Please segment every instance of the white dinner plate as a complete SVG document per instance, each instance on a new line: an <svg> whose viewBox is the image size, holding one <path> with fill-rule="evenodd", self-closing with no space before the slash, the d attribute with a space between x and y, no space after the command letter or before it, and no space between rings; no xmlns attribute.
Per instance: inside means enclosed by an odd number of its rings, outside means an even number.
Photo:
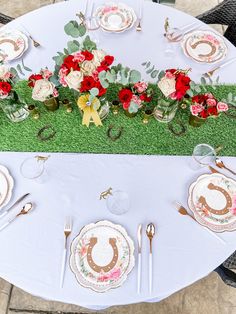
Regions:
<svg viewBox="0 0 236 314"><path fill-rule="evenodd" d="M134 244L124 228L109 221L98 221L100 222L90 224L83 227L78 236L73 241L71 245L70 267L75 275L78 282L84 287L89 288L97 292L104 292L117 287L121 286L134 266Z"/></svg>
<svg viewBox="0 0 236 314"><path fill-rule="evenodd" d="M188 203L189 207L193 213L196 220L201 224L216 232L231 231L236 230L236 181L225 176L224 175L215 173L216 174L208 174L200 176L189 188L189 194Z"/></svg>
<svg viewBox="0 0 236 314"><path fill-rule="evenodd" d="M11 61L21 57L25 52L28 48L28 39L26 35L20 31L16 30L4 30L0 32L0 61Z"/></svg>
<svg viewBox="0 0 236 314"><path fill-rule="evenodd" d="M0 165L0 212L2 208L8 204L12 196L12 191L14 186L14 182L12 177L10 174L8 169L4 166Z"/></svg>
<svg viewBox="0 0 236 314"><path fill-rule="evenodd" d="M102 29L108 32L115 32L119 33L131 28L133 26L137 19L136 15L133 9L130 7L122 3L114 3L110 2L112 3L107 3L100 7L96 9L95 15L99 20L99 24L101 25Z"/></svg>
<svg viewBox="0 0 236 314"><path fill-rule="evenodd" d="M196 30L184 36L182 43L182 48L185 54L185 55L198 62L203 63L213 63L218 62L224 59L227 55L228 49L224 40L221 36L212 31L206 30Z"/></svg>

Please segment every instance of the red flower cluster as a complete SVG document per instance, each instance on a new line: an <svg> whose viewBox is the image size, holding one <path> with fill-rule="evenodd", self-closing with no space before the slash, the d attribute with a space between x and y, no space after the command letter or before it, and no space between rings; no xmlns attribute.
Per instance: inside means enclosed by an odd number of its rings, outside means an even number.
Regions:
<svg viewBox="0 0 236 314"><path fill-rule="evenodd" d="M188 75L184 72L179 70L173 69L168 69L170 70L166 70L166 72L165 76L168 78L175 78L176 83L175 86L176 91L170 96L173 99L180 100L185 96L187 92L190 88L190 82L191 80Z"/></svg>
<svg viewBox="0 0 236 314"><path fill-rule="evenodd" d="M192 104L190 108L192 115L197 116L204 119L208 118L210 116L218 116L220 112L223 112L228 110L228 105L222 102L218 102L216 98L212 95L212 94L208 93L207 94L203 94L197 95L192 97Z"/></svg>
<svg viewBox="0 0 236 314"><path fill-rule="evenodd" d="M103 71L107 71L111 69L109 68L114 61L114 56L104 55L104 52L100 50L96 50L92 52L86 50L84 51L79 51L71 55L66 56L60 68L59 75L59 81L64 87L68 86L77 90L81 92L89 92L93 88L98 88L99 92L99 96L105 95L106 91L102 86L99 79L99 73ZM77 76L72 78L67 75L73 74L74 71L80 72L82 74L77 73Z"/></svg>
<svg viewBox="0 0 236 314"><path fill-rule="evenodd" d="M124 110L128 110L130 113L133 112L137 112L139 108L141 108L144 102L150 102L152 98L151 96L148 96L149 92L148 88L148 84L144 82L139 82L135 84L134 85L131 89L125 88L119 91L118 97L123 106Z"/></svg>
<svg viewBox="0 0 236 314"><path fill-rule="evenodd" d="M33 88L35 86L35 82L38 80L43 79L43 76L40 74L33 74L29 77L28 82L28 86Z"/></svg>

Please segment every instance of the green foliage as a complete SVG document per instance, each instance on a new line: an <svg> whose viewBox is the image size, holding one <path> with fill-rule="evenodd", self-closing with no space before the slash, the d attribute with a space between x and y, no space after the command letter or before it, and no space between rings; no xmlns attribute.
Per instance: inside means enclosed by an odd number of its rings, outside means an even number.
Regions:
<svg viewBox="0 0 236 314"><path fill-rule="evenodd" d="M68 49L67 49L69 54L71 54L78 51L80 47L80 43L78 41L74 40L73 41L69 41L67 44Z"/></svg>
<svg viewBox="0 0 236 314"><path fill-rule="evenodd" d="M87 50L91 52L92 50L96 50L97 48L96 43L95 43L91 40L89 36L86 36L85 40L83 42L83 49Z"/></svg>
<svg viewBox="0 0 236 314"><path fill-rule="evenodd" d="M83 37L86 33L86 28L85 26L81 24L80 25L76 22L78 21L71 21L65 25L64 29L66 34L74 38Z"/></svg>

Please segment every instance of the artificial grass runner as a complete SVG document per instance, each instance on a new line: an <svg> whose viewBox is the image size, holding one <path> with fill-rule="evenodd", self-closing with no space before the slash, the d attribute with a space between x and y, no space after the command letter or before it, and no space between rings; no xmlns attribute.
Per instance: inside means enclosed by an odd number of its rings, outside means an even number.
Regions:
<svg viewBox="0 0 236 314"><path fill-rule="evenodd" d="M19 123L11 123L2 111L0 114L0 150L5 151L28 152L66 152L89 153L133 154L158 155L191 155L194 146L200 143L207 143L215 147L219 145L223 145L222 155L229 156L236 156L236 120L228 117L224 114L217 118L210 118L204 125L199 128L194 128L188 125L189 109L184 110L180 109L176 117L173 121L173 126L179 118L187 128L187 132L181 136L176 136L171 133L165 123L161 123L152 118L148 125L142 124L142 112L133 118L127 118L121 109L119 113L116 117L111 113L103 122L103 127L95 127L92 123L89 128L82 125L82 118L76 105L73 94L69 89L61 88L60 93L60 99L68 98L74 102L74 109L72 113L67 113L61 106L59 110L52 112L46 111L43 105L39 103L41 114L39 121L30 117L24 121ZM214 94L218 100L226 99L229 92L236 94L236 86L220 85L214 90L209 85L208 90ZM55 137L47 141L42 142L37 137L38 130L50 123L56 131ZM20 82L17 88L20 97L28 103L32 103L31 92L26 85L26 82ZM107 135L107 130L110 125L114 125L114 134L120 126L124 129L121 137L116 142L109 139ZM107 100L113 100L117 98L117 86L112 85L107 92ZM158 98L158 89L154 87L154 93L153 102L156 103Z"/></svg>

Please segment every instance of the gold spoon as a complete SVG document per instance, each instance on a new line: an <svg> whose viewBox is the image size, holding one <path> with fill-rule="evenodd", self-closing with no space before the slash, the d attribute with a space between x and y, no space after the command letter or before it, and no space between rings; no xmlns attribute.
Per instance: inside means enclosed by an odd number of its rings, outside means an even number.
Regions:
<svg viewBox="0 0 236 314"><path fill-rule="evenodd" d="M155 234L155 225L153 223L149 223L146 228L146 234L149 239L150 245L149 262L149 291L151 294L152 290L152 241Z"/></svg>
<svg viewBox="0 0 236 314"><path fill-rule="evenodd" d="M235 172L224 165L223 161L218 157L215 159L216 166L220 168L223 168L227 170L234 175L236 175L236 172Z"/></svg>
<svg viewBox="0 0 236 314"><path fill-rule="evenodd" d="M12 222L18 217L22 215L24 215L28 214L29 211L33 208L33 204L30 202L28 203L26 203L18 214L12 218L7 221L4 225L0 227L0 231L4 229Z"/></svg>

